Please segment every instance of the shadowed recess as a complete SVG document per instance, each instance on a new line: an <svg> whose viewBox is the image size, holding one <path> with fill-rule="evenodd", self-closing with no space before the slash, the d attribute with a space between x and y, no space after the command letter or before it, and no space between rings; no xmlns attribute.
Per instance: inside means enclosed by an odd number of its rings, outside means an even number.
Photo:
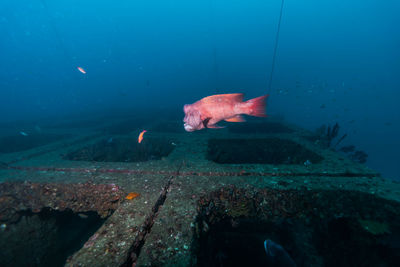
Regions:
<svg viewBox="0 0 400 267"><path fill-rule="evenodd" d="M323 158L317 154L299 144L289 140L276 138L266 138L264 139L210 139L208 143L208 148L207 159L222 164L298 164L302 164L308 160L313 163L317 163L321 162Z"/></svg>
<svg viewBox="0 0 400 267"><path fill-rule="evenodd" d="M170 154L174 148L171 141L166 139L144 138L142 142L139 144L137 138L111 138L113 139L104 140L67 154L64 158L68 160L105 162L141 162L151 160L160 160Z"/></svg>
<svg viewBox="0 0 400 267"><path fill-rule="evenodd" d="M76 214L69 210L63 212L46 209L38 213L24 212L24 214L17 223L8 225L6 229L1 233L0 244L0 266L64 266L66 259L75 252L79 250L94 232L104 223L105 219L101 219L99 215L95 212L89 212Z"/></svg>
<svg viewBox="0 0 400 267"><path fill-rule="evenodd" d="M397 266L400 261L400 231L399 208L398 203L382 199L365 193L344 191L339 192L321 191L317 192L309 191L279 190L266 189L255 191L230 187L221 189L201 198L199 202L199 210L195 229L196 237L193 243L193 251L197 258L197 266L284 266L270 263L283 262L285 259L267 257L263 244L264 240L270 239L281 246L298 266ZM364 203L373 203L367 207Z"/></svg>

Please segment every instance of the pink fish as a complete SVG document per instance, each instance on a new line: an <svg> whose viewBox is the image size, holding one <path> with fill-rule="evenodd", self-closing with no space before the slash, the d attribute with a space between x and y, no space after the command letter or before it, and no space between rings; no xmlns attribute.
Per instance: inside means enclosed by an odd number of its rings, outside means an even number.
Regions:
<svg viewBox="0 0 400 267"><path fill-rule="evenodd" d="M77 68L81 73L86 74L86 71L81 67L77 67Z"/></svg>
<svg viewBox="0 0 400 267"><path fill-rule="evenodd" d="M208 96L192 104L184 105L185 118L184 119L184 129L189 132L206 128L223 128L217 125L217 123L222 120L230 122L243 122L246 120L240 115L242 114L260 117L266 117L265 111L267 95L262 96L243 102L243 93L236 93L234 94L224 94Z"/></svg>

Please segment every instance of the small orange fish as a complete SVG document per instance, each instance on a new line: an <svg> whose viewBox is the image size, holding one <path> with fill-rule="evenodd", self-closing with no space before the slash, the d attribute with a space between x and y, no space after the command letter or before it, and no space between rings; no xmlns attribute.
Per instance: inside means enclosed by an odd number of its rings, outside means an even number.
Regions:
<svg viewBox="0 0 400 267"><path fill-rule="evenodd" d="M86 74L86 71L81 67L77 67L77 68L81 73Z"/></svg>
<svg viewBox="0 0 400 267"><path fill-rule="evenodd" d="M125 199L130 200L131 200L139 196L141 194L134 192L130 192L125 198Z"/></svg>
<svg viewBox="0 0 400 267"><path fill-rule="evenodd" d="M139 134L138 141L138 143L141 143L142 142L144 133L148 131L144 130Z"/></svg>

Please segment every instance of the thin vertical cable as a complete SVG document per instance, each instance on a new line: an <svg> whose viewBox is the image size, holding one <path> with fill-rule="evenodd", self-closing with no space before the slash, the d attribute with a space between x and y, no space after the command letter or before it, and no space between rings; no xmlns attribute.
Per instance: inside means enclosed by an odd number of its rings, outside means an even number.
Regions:
<svg viewBox="0 0 400 267"><path fill-rule="evenodd" d="M270 76L268 87L267 89L269 94L271 90L272 80L274 72L276 56L278 44L280 31L281 22L283 11L284 4L284 0L282 0L281 3L280 13L277 30L276 35L275 43L274 48L272 63L271 71Z"/></svg>

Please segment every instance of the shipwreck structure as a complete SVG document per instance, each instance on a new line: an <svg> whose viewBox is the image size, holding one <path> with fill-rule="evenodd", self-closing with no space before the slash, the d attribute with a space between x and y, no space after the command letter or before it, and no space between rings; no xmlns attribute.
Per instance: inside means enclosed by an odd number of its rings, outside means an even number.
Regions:
<svg viewBox="0 0 400 267"><path fill-rule="evenodd" d="M267 266L263 242L269 238L282 246L299 266L398 266L400 262L400 183L383 178L376 172L318 143L312 133L293 125L273 120L251 121L244 124L230 124L226 129L201 131L190 133L184 132L181 121L177 120L150 122L143 118L126 118L118 121L101 119L72 120L42 125L40 133L21 135L3 126L0 151L0 266L263 266ZM137 137L143 128L147 130L142 143L138 144Z"/></svg>

